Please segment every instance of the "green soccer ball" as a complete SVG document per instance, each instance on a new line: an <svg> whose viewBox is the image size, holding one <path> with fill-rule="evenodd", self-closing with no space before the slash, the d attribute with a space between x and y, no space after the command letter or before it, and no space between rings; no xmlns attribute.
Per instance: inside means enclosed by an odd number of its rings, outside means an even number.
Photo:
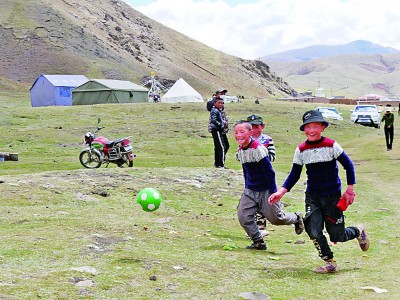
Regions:
<svg viewBox="0 0 400 300"><path fill-rule="evenodd" d="M160 194L156 189L152 188L145 188L141 190L137 196L137 202L142 206L143 210L149 212L153 212L157 210L160 206L162 199L161 195Z"/></svg>

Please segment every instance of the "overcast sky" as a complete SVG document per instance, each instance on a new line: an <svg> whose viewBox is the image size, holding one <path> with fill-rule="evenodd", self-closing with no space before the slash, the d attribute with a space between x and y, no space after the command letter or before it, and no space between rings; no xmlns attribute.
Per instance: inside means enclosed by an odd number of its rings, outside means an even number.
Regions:
<svg viewBox="0 0 400 300"><path fill-rule="evenodd" d="M400 50L400 10L394 7L396 1L388 0L257 0L124 0L134 8L149 17L175 30L218 50L243 58L253 59L267 55L314 45L340 45L361 39Z"/></svg>

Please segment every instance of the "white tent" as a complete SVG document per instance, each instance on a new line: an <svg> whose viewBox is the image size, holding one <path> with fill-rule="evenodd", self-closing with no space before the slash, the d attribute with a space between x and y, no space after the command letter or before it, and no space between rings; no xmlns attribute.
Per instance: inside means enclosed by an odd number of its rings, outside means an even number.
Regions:
<svg viewBox="0 0 400 300"><path fill-rule="evenodd" d="M187 83L184 79L180 78L175 82L175 83L168 91L165 95L161 97L161 102L169 103L184 102L204 102L202 96Z"/></svg>

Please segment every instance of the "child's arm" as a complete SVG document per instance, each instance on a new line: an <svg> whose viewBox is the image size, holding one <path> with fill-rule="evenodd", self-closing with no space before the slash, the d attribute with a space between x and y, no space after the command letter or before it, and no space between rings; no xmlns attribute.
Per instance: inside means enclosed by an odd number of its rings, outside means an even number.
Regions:
<svg viewBox="0 0 400 300"><path fill-rule="evenodd" d="M353 186L356 182L355 171L353 162L351 160L345 152L343 151L336 160L342 165L346 172L346 180L348 187L350 193L354 193L354 188Z"/></svg>
<svg viewBox="0 0 400 300"><path fill-rule="evenodd" d="M269 158L271 162L275 161L276 156L276 152L273 140L271 138L268 145L269 146L267 146Z"/></svg>
<svg viewBox="0 0 400 300"><path fill-rule="evenodd" d="M280 187L277 192L273 193L268 199L268 203L271 205L275 204L276 203L286 194L288 190L286 188L282 187Z"/></svg>
<svg viewBox="0 0 400 300"><path fill-rule="evenodd" d="M291 170L282 187L278 189L278 191L270 196L268 199L268 201L270 205L274 204L280 200L287 192L291 190L292 187L296 184L300 177L302 170L302 165L299 165L294 163Z"/></svg>
<svg viewBox="0 0 400 300"><path fill-rule="evenodd" d="M354 184L356 183L355 174L354 164L353 163L346 153L343 151L339 156L337 160L338 160L345 170L346 172L347 189L346 190L343 194L343 196L346 200L347 206L353 204L355 196L356 195L354 191Z"/></svg>
<svg viewBox="0 0 400 300"><path fill-rule="evenodd" d="M269 162L269 158L266 157L260 161L262 171L264 175L265 180L268 186L268 190L272 193L276 192L277 191L275 175L275 172L270 161Z"/></svg>

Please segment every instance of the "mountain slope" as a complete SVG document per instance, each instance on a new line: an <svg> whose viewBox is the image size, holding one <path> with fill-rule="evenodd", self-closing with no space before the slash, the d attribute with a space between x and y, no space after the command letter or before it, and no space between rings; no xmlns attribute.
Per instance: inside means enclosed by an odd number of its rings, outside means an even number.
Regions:
<svg viewBox="0 0 400 300"><path fill-rule="evenodd" d="M400 54L391 54L377 55L344 55L318 59L307 62L268 62L272 69L280 76L286 79L294 89L301 92L308 90L314 91L319 85L325 89L325 93L327 97L336 96L345 96L351 98L359 97L369 93L379 94L388 97L400 97L400 87L398 83L400 80Z"/></svg>
<svg viewBox="0 0 400 300"><path fill-rule="evenodd" d="M295 49L262 57L261 60L268 63L271 62L304 62L316 59L330 57L340 55L354 55L365 54L369 55L378 54L391 54L400 53L399 50L389 47L384 47L365 40L358 40L344 45L335 45L331 46L323 45L315 45L299 49Z"/></svg>
<svg viewBox="0 0 400 300"><path fill-rule="evenodd" d="M291 91L291 87L270 70L268 65L260 61L245 60L222 53L162 25L138 12L121 0L12 0L2 4L0 15L0 51L1 55L0 66L0 87L7 88L18 82L28 88L39 74L82 74L92 78L104 78L130 80L137 82L142 81L153 71L167 82L171 83L181 77L206 97L210 96L219 87L227 88L231 95L238 94L259 97L286 95Z"/></svg>

